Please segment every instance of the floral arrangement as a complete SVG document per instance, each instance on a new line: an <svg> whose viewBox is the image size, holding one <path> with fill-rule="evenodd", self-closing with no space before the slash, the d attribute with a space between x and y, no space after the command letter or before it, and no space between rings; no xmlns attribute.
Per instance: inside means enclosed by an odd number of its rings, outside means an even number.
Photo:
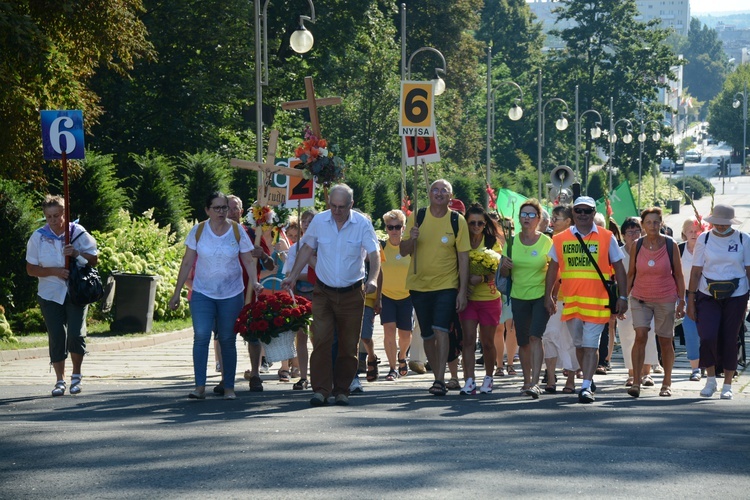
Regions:
<svg viewBox="0 0 750 500"><path fill-rule="evenodd" d="M328 186L343 179L345 166L343 160L335 154L339 151L336 145L329 146L327 140L316 137L307 126L304 135L305 139L302 145L296 148L295 155L302 163L302 167L296 167L305 169L305 178L314 178L317 183L321 185Z"/></svg>
<svg viewBox="0 0 750 500"><path fill-rule="evenodd" d="M263 232L273 229L280 230L285 227L288 223L291 213L290 209L285 208L284 203L274 208L270 206L261 206L256 201L248 210L245 219L246 223L251 227L256 228L260 227Z"/></svg>
<svg viewBox="0 0 750 500"><path fill-rule="evenodd" d="M496 205L497 197L497 196L494 190L490 185L491 184L487 183L485 191L487 192L488 196L489 203L488 204L488 208L493 209L497 209L497 203Z"/></svg>
<svg viewBox="0 0 750 500"><path fill-rule="evenodd" d="M259 340L266 344L286 331L296 331L310 324L312 315L312 306L309 300L300 296L292 297L288 292L276 292L257 296L256 300L244 306L235 323L234 331L246 340Z"/></svg>
<svg viewBox="0 0 750 500"><path fill-rule="evenodd" d="M469 252L470 274L483 276L489 274L493 274L497 271L499 263L501 259L501 255L494 251L485 247L481 249L471 249ZM490 280L488 284L494 291L494 280Z"/></svg>

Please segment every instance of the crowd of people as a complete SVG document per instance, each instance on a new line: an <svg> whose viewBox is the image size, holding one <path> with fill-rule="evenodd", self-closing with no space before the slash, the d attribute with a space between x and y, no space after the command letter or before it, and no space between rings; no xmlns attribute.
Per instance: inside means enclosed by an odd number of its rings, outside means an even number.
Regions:
<svg viewBox="0 0 750 500"><path fill-rule="evenodd" d="M595 375L606 371L617 334L628 373L622 393L638 399L642 386L654 385L651 371L663 373L659 397L672 396L675 327L680 324L691 368L690 381L706 380L700 396L730 399L749 294L750 236L731 227L739 223L731 206L715 205L709 217L688 218L682 227L680 245L668 234L660 208L651 207L617 225L598 216L594 199L580 195L571 206L556 206L549 215L537 200L529 199L518 207L519 232L515 232L512 218L500 217L476 203L468 207L454 198L451 183L441 178L429 186L429 205L407 216L397 208L381 215L386 237L379 241L370 218L354 209L353 190L343 183L330 187L327 211L307 211L289 222L286 230L257 234L242 222L242 200L216 191L205 199L206 220L191 228L170 307L177 308L187 285L194 333L193 346L194 387L188 398L205 399L209 343L213 337L221 381L212 391L232 401L238 360L234 325L242 306L256 294L285 289L312 299L311 335L303 328L296 332L297 357L280 362L279 381L294 382L293 390L312 389L311 406L348 405L350 393L362 391L360 372L372 383L380 378L372 333L376 316L380 315L389 381L431 369L433 379L428 393L443 397L453 388L463 396L492 393L495 378L516 375L515 360L519 360L522 378L519 394L535 399L557 392L558 372L564 377L563 394L576 394L580 404L596 401ZM57 380L51 395L62 396L66 392L65 361L69 352L73 365L69 393L81 393L81 365L85 353L85 307L72 304L67 294L68 261L96 265L96 242L81 226L69 223L70 243L65 245L64 201L49 195L42 206L48 224L30 236L27 252L27 273L39 279L39 301L48 331L51 361ZM262 345L248 341L249 368L244 374L251 391L262 391ZM458 381L459 365L463 372L463 386ZM477 365L485 372L479 383ZM482 358L474 360L479 346Z"/></svg>

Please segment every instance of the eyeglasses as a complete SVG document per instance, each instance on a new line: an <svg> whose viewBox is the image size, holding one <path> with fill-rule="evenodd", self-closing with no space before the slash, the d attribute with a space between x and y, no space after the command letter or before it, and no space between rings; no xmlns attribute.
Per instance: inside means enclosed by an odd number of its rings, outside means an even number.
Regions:
<svg viewBox="0 0 750 500"><path fill-rule="evenodd" d="M388 231L397 230L401 230L403 226L404 225L398 224L400 225L386 225L386 227Z"/></svg>
<svg viewBox="0 0 750 500"><path fill-rule="evenodd" d="M590 215L596 210L592 208L574 208L574 212L577 214L581 215L582 214L586 215Z"/></svg>
<svg viewBox="0 0 750 500"><path fill-rule="evenodd" d="M472 226L480 227L484 227L486 223L484 222L486 221L469 221L468 224Z"/></svg>
<svg viewBox="0 0 750 500"><path fill-rule="evenodd" d="M536 213L524 212L520 212L519 215L520 218L528 218L533 219L537 218L538 215Z"/></svg>
<svg viewBox="0 0 750 500"><path fill-rule="evenodd" d="M432 194L448 194L451 192L446 188L434 188L430 190Z"/></svg>
<svg viewBox="0 0 750 500"><path fill-rule="evenodd" d="M222 205L224 206L215 206L209 207L213 210L220 213L222 212L226 212L230 209L229 208L227 205Z"/></svg>
<svg viewBox="0 0 750 500"><path fill-rule="evenodd" d="M553 217L550 221L554 223L558 221L563 221L567 219L563 217Z"/></svg>
<svg viewBox="0 0 750 500"><path fill-rule="evenodd" d="M632 229L634 230L628 230L623 234L630 236L640 236L641 232L641 231L637 229Z"/></svg>

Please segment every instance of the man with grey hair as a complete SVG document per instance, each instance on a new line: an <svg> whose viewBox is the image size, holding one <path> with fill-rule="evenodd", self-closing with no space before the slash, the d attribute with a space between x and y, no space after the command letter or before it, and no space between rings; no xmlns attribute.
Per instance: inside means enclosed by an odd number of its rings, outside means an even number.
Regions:
<svg viewBox="0 0 750 500"><path fill-rule="evenodd" d="M470 249L468 226L462 215L448 209L452 196L452 186L448 181L441 179L432 183L429 193L430 205L425 209L420 209L409 217L404 237L400 245L401 256L412 255L406 287L409 291L417 316L426 354L436 380L428 392L437 396L445 395L447 391L444 379L449 350L449 331L455 312L460 312L466 307L469 276L469 262L468 253Z"/></svg>
<svg viewBox="0 0 750 500"><path fill-rule="evenodd" d="M334 395L336 405L349 405L349 387L356 374L358 363L357 355L364 310L365 294L375 292L380 268L380 245L371 223L365 216L352 210L353 202L353 190L345 184L336 184L329 190L328 209L315 217L301 240L297 258L292 270L282 282L282 289L293 289L302 269L317 249L316 281L313 292L313 349L310 361L310 373L314 394L310 402L313 407L327 404L329 395ZM338 351L334 364L332 357L333 336L337 335ZM370 260L370 272L365 284L365 257Z"/></svg>

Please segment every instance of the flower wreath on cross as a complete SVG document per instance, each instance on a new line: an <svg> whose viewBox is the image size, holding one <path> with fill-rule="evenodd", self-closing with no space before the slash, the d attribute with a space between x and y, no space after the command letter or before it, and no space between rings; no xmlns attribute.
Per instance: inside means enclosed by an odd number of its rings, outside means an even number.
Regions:
<svg viewBox="0 0 750 500"><path fill-rule="evenodd" d="M317 184L327 187L343 180L345 167L344 161L337 155L338 151L337 145L329 145L327 140L316 137L307 125L304 134L305 139L302 144L295 149L295 156L301 161L301 165L294 168L301 168L305 170L305 178L314 178Z"/></svg>

